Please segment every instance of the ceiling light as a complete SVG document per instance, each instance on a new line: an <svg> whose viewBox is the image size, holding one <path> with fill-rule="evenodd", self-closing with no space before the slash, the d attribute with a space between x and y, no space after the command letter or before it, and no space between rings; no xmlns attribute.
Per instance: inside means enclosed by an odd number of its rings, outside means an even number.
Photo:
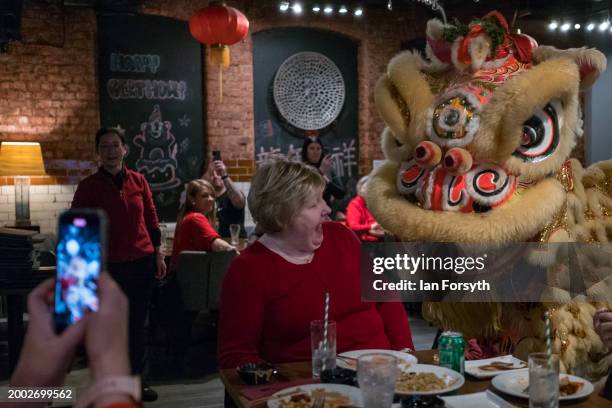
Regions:
<svg viewBox="0 0 612 408"><path fill-rule="evenodd" d="M298 14L298 15L302 13L303 9L301 4L299 3L295 3L292 7L294 14Z"/></svg>
<svg viewBox="0 0 612 408"><path fill-rule="evenodd" d="M606 20L607 21L602 22L598 27L600 31L605 31L610 26L610 22Z"/></svg>
<svg viewBox="0 0 612 408"><path fill-rule="evenodd" d="M589 23L587 26L587 31L591 31L595 28L595 24L593 23Z"/></svg>
<svg viewBox="0 0 612 408"><path fill-rule="evenodd" d="M321 10L319 6L317 5L315 5L312 9L313 12L317 13Z"/></svg>
<svg viewBox="0 0 612 408"><path fill-rule="evenodd" d="M282 2L281 1L279 8L281 12L286 12L289 8L289 2L284 2L286 1Z"/></svg>
<svg viewBox="0 0 612 408"><path fill-rule="evenodd" d="M391 11L393 7L392 6L392 0L388 0L387 4L387 8L390 12Z"/></svg>
<svg viewBox="0 0 612 408"><path fill-rule="evenodd" d="M326 6L323 11L324 11L325 14L331 14L333 12L333 8L330 6Z"/></svg>
<svg viewBox="0 0 612 408"><path fill-rule="evenodd" d="M564 32L569 30L571 26L571 24L569 23L565 23L560 27L562 32L563 30Z"/></svg>
<svg viewBox="0 0 612 408"><path fill-rule="evenodd" d="M550 26L548 26L550 30L554 30L558 27L558 23L557 22L553 20L549 25Z"/></svg>
<svg viewBox="0 0 612 408"><path fill-rule="evenodd" d="M358 17L363 15L363 10L360 8L359 8L354 11L354 15Z"/></svg>
<svg viewBox="0 0 612 408"><path fill-rule="evenodd" d="M340 5L339 12L341 14L345 14L349 11L347 9L343 4L341 7Z"/></svg>
<svg viewBox="0 0 612 408"><path fill-rule="evenodd" d="M577 30L581 28L581 25L577 23L575 24L574 25L574 29L575 29Z"/></svg>

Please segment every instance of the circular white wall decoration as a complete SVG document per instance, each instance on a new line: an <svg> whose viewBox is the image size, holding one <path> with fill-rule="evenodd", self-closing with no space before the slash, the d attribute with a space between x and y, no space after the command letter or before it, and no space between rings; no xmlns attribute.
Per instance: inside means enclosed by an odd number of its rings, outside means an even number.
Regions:
<svg viewBox="0 0 612 408"><path fill-rule="evenodd" d="M282 117L291 125L302 130L317 130L325 128L333 122L341 112L345 98L345 84L339 68L328 58L320 53L312 52L301 52L293 55L286 59L279 68L274 78L273 91L274 101Z"/></svg>

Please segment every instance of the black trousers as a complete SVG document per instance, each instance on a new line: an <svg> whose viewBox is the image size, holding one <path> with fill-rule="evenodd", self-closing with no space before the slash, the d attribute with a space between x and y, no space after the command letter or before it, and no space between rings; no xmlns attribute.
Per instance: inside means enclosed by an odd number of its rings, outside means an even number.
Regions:
<svg viewBox="0 0 612 408"><path fill-rule="evenodd" d="M143 370L145 361L145 324L154 285L155 281L155 255L152 254L134 261L108 264L108 271L122 289L129 301L129 349L131 369L133 374L141 374Z"/></svg>

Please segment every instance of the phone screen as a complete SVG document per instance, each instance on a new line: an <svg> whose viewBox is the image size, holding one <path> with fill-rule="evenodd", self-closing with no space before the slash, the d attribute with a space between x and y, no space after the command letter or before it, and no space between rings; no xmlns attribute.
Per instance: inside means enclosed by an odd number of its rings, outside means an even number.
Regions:
<svg viewBox="0 0 612 408"><path fill-rule="evenodd" d="M97 282L104 263L104 217L101 212L93 210L75 210L63 213L60 218L58 233L57 256L57 275L55 293L55 311L54 315L56 330L60 331L82 319L89 311L94 312L98 310Z"/></svg>

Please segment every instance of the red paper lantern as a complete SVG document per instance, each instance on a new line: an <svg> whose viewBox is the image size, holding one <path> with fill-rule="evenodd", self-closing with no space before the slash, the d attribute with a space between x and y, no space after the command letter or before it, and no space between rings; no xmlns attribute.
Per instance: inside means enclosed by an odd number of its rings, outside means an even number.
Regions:
<svg viewBox="0 0 612 408"><path fill-rule="evenodd" d="M228 46L236 43L245 38L248 33L249 26L249 22L245 15L235 8L229 7L220 2L213 2L208 6L201 9L189 18L189 26L192 36L202 43L210 46L210 51L209 55L211 63L227 67L229 66L229 50Z"/></svg>

